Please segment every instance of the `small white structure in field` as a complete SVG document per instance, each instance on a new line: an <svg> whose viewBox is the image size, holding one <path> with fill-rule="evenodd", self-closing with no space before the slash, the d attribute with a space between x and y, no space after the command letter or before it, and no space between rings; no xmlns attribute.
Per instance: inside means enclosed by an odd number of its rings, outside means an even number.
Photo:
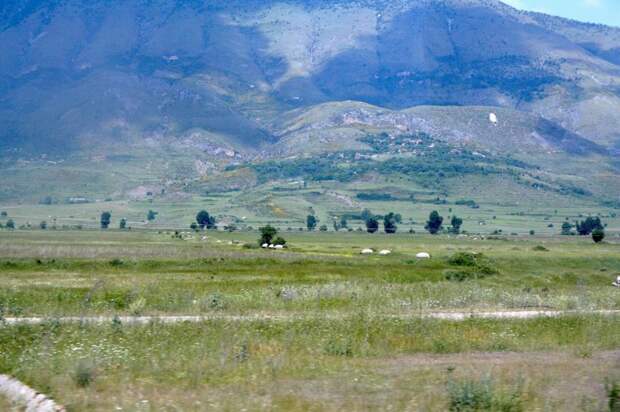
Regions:
<svg viewBox="0 0 620 412"><path fill-rule="evenodd" d="M381 250L379 253L380 255L385 256L390 255L392 252L391 251L386 249L387 250Z"/></svg>
<svg viewBox="0 0 620 412"><path fill-rule="evenodd" d="M498 119L496 114L494 113L490 113L489 116L489 120L493 125L497 125L498 123Z"/></svg>
<svg viewBox="0 0 620 412"><path fill-rule="evenodd" d="M416 258L419 259L430 259L431 257L430 253L422 252L417 254L416 253Z"/></svg>
<svg viewBox="0 0 620 412"><path fill-rule="evenodd" d="M275 245L275 249L280 250L284 249L284 245Z"/></svg>
<svg viewBox="0 0 620 412"><path fill-rule="evenodd" d="M269 247L269 244L265 243L260 246L265 249Z"/></svg>
<svg viewBox="0 0 620 412"><path fill-rule="evenodd" d="M275 249L275 245L271 244L268 246L270 249Z"/></svg>
<svg viewBox="0 0 620 412"><path fill-rule="evenodd" d="M620 274L618 277L617 275L616 281L612 283L613 285L614 286L620 288Z"/></svg>
<svg viewBox="0 0 620 412"><path fill-rule="evenodd" d="M362 255L370 255L374 253L374 250L369 248L365 248L367 249L363 249L361 252Z"/></svg>

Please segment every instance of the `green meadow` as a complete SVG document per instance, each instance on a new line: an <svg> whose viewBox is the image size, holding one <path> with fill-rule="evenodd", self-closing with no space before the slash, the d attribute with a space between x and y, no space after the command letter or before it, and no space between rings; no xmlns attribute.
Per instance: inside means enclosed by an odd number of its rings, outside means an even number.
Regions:
<svg viewBox="0 0 620 412"><path fill-rule="evenodd" d="M347 232L281 232L288 242L287 250L259 249L257 231L180 233L169 230L17 230L0 232L0 314L4 320L39 316L43 323L32 325L7 323L0 327L0 373L10 374L52 397L71 410L283 410L456 410L522 411L531 410L602 411L614 396L610 387L620 376L620 317L598 315L587 311L620 309L620 291L610 284L620 273L620 245L612 238L601 244L577 236L437 236L403 233L394 235ZM440 312L479 312L549 310L570 311L555 318L453 321L421 318L424 314ZM204 315L203 322L125 324L117 316L153 316ZM107 316L98 324L62 322L64 316ZM360 255L362 248L392 251L389 256ZM429 252L431 260L416 260L418 252Z"/></svg>

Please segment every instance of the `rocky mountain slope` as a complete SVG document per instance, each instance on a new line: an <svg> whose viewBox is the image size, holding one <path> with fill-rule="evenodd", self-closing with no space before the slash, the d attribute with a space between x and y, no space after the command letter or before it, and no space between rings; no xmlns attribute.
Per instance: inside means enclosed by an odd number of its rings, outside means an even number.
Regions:
<svg viewBox="0 0 620 412"><path fill-rule="evenodd" d="M185 155L188 169L216 170L223 164L360 148L363 134L381 132L396 135L422 132L449 143L523 158L556 154L584 158L610 158L620 147L620 29L582 23L534 13L521 12L495 0L242 0L168 0L127 2L120 0L11 0L0 3L0 147L5 157L20 158L41 154L66 157L75 154L105 159L111 155L149 151Z"/></svg>

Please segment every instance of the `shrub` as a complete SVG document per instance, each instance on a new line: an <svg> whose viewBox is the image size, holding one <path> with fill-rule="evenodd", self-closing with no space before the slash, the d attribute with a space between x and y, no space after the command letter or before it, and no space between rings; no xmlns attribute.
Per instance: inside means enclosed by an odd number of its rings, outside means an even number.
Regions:
<svg viewBox="0 0 620 412"><path fill-rule="evenodd" d="M151 210L149 210L147 214L147 219L149 222L153 221L157 218L158 212Z"/></svg>
<svg viewBox="0 0 620 412"><path fill-rule="evenodd" d="M328 227L325 225L321 225L319 229L322 232L326 232L328 231Z"/></svg>
<svg viewBox="0 0 620 412"><path fill-rule="evenodd" d="M95 367L92 361L85 360L81 360L77 364L73 373L73 379L75 384L79 387L83 388L87 387L94 381L95 377Z"/></svg>
<svg viewBox="0 0 620 412"><path fill-rule="evenodd" d="M333 356L352 357L353 355L353 351L352 344L350 340L343 341L337 340L329 340L325 346L324 351L327 355Z"/></svg>
<svg viewBox="0 0 620 412"><path fill-rule="evenodd" d="M545 252L547 252L550 250L545 247L541 245L538 245L532 248L533 251Z"/></svg>
<svg viewBox="0 0 620 412"><path fill-rule="evenodd" d="M608 382L605 387L606 389L608 401L609 411L612 412L620 412L620 382Z"/></svg>
<svg viewBox="0 0 620 412"><path fill-rule="evenodd" d="M592 233L592 238L595 243L599 243L603 241L605 238L605 233L603 229L597 228Z"/></svg>
<svg viewBox="0 0 620 412"><path fill-rule="evenodd" d="M568 222L564 222L562 225L561 230L561 234L565 236L567 236L571 235L573 226Z"/></svg>
<svg viewBox="0 0 620 412"><path fill-rule="evenodd" d="M456 266L477 266L477 255L472 253L464 252L460 252L453 255L448 259L448 264Z"/></svg>
<svg viewBox="0 0 620 412"><path fill-rule="evenodd" d="M454 270L448 270L444 272L444 276L446 280L456 282L463 282L467 280L475 279L477 278L476 274L470 271L466 271L464 270L460 271Z"/></svg>
<svg viewBox="0 0 620 412"><path fill-rule="evenodd" d="M482 254L477 254L465 252L460 252L455 254L448 259L448 264L465 268L460 270L449 270L445 272L444 276L447 281L456 281L460 282L472 279L481 279L487 276L497 274L498 270L493 267L491 261Z"/></svg>
<svg viewBox="0 0 620 412"><path fill-rule="evenodd" d="M453 412L499 411L506 412L519 412L524 410L522 399L522 390L520 385L506 392L502 392L497 390L491 378L486 377L480 380L476 380L468 379L460 381L450 380L448 384L449 410Z"/></svg>
<svg viewBox="0 0 620 412"><path fill-rule="evenodd" d="M226 308L226 304L223 296L219 293L215 293L206 297L206 298L203 302L203 308L213 310L222 310Z"/></svg>
<svg viewBox="0 0 620 412"><path fill-rule="evenodd" d="M5 227L8 229L13 230L15 229L15 222L11 219L9 219L6 223Z"/></svg>

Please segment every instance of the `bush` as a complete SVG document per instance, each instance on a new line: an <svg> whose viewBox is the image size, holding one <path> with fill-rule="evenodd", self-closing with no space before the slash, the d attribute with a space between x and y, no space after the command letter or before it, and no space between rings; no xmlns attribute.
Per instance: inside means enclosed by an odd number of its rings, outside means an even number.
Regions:
<svg viewBox="0 0 620 412"><path fill-rule="evenodd" d="M547 252L550 250L545 247L541 245L538 245L532 248L533 251L545 252Z"/></svg>
<svg viewBox="0 0 620 412"><path fill-rule="evenodd" d="M469 280L476 279L478 278L474 272L464 270L460 271L454 270L448 270L444 272L444 276L446 280L454 282L463 282Z"/></svg>
<svg viewBox="0 0 620 412"><path fill-rule="evenodd" d="M351 341L349 340L344 341L330 340L325 346L324 350L327 355L334 356L350 357L353 356L353 350Z"/></svg>
<svg viewBox="0 0 620 412"><path fill-rule="evenodd" d="M477 265L477 255L472 253L464 252L460 252L451 256L448 260L448 264L455 266L468 266L472 267Z"/></svg>
<svg viewBox="0 0 620 412"><path fill-rule="evenodd" d="M449 380L448 385L449 411L456 412L497 411L508 412L519 412L524 410L522 399L522 390L520 386L514 388L507 392L501 392L496 389L493 381L489 378L484 378L480 380L467 379L460 381Z"/></svg>
<svg viewBox="0 0 620 412"><path fill-rule="evenodd" d="M608 401L609 411L612 412L620 412L620 382L608 382L605 387L606 389Z"/></svg>
<svg viewBox="0 0 620 412"><path fill-rule="evenodd" d="M605 233L603 229L597 228L599 229L595 229L592 233L592 238L595 243L601 243L605 238Z"/></svg>
<svg viewBox="0 0 620 412"><path fill-rule="evenodd" d="M81 360L76 366L73 375L73 379L75 384L79 387L83 388L87 387L94 381L95 377L95 367L92 361L85 360Z"/></svg>
<svg viewBox="0 0 620 412"><path fill-rule="evenodd" d="M203 309L218 310L222 310L226 308L226 303L223 296L219 293L215 293L206 297L206 298L202 303Z"/></svg>
<svg viewBox="0 0 620 412"><path fill-rule="evenodd" d="M461 282L472 279L481 279L491 275L497 274L498 270L494 268L491 261L482 254L477 254L465 252L460 252L455 254L448 259L448 264L465 268L460 270L449 270L445 272L444 276L447 281L456 281Z"/></svg>

